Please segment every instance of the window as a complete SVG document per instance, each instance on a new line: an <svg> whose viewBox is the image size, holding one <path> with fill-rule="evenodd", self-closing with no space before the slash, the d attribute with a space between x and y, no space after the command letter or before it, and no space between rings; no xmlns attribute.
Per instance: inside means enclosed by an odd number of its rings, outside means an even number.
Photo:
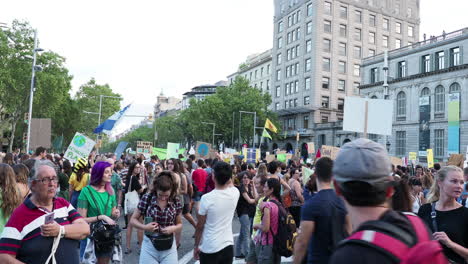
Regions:
<svg viewBox="0 0 468 264"><path fill-rule="evenodd" d="M340 24L339 31L340 36L342 37L346 37L347 33L346 34L347 28L347 26L346 25Z"/></svg>
<svg viewBox="0 0 468 264"><path fill-rule="evenodd" d="M328 77L322 77L322 88L325 89L329 89L330 82L330 78Z"/></svg>
<svg viewBox="0 0 468 264"><path fill-rule="evenodd" d="M299 81L295 81L295 85L294 89L295 93L298 93L299 89Z"/></svg>
<svg viewBox="0 0 468 264"><path fill-rule="evenodd" d="M291 43L293 40L293 36L294 34L293 33L295 32L288 32L287 35L287 44Z"/></svg>
<svg viewBox="0 0 468 264"><path fill-rule="evenodd" d="M460 65L460 49L461 48L458 47L450 49L450 66L456 66Z"/></svg>
<svg viewBox="0 0 468 264"><path fill-rule="evenodd" d="M360 76L360 65L358 64L354 64L353 69L353 75L356 76Z"/></svg>
<svg viewBox="0 0 468 264"><path fill-rule="evenodd" d="M397 131L396 134L396 155L399 156L405 156L406 154L406 131Z"/></svg>
<svg viewBox="0 0 468 264"><path fill-rule="evenodd" d="M280 108L280 103L276 102L278 103L275 103L275 110L279 110Z"/></svg>
<svg viewBox="0 0 468 264"><path fill-rule="evenodd" d="M362 39L362 30L359 28L355 28L354 35L354 40L359 41L363 40Z"/></svg>
<svg viewBox="0 0 468 264"><path fill-rule="evenodd" d="M449 91L449 93L459 93L460 91L460 84L456 83L454 83L450 86Z"/></svg>
<svg viewBox="0 0 468 264"><path fill-rule="evenodd" d="M278 33L282 32L283 30L283 26L284 28L283 23L281 20L278 24Z"/></svg>
<svg viewBox="0 0 468 264"><path fill-rule="evenodd" d="M356 95L360 94L359 93L359 89L360 83L356 82L354 82L353 85L353 90Z"/></svg>
<svg viewBox="0 0 468 264"><path fill-rule="evenodd" d="M376 16L374 15L369 15L369 25L375 27L376 25Z"/></svg>
<svg viewBox="0 0 468 264"><path fill-rule="evenodd" d="M347 19L347 14L348 10L346 6L340 6L340 18Z"/></svg>
<svg viewBox="0 0 468 264"><path fill-rule="evenodd" d="M369 43L374 44L375 44L375 33L373 32L369 32Z"/></svg>
<svg viewBox="0 0 468 264"><path fill-rule="evenodd" d="M279 53L277 55L277 65L280 65L282 62L282 55L283 54Z"/></svg>
<svg viewBox="0 0 468 264"><path fill-rule="evenodd" d="M279 39L278 37L277 43L278 49L282 48L283 40L283 39L281 36Z"/></svg>
<svg viewBox="0 0 468 264"><path fill-rule="evenodd" d="M305 67L305 72L307 72L311 70L311 59L309 58L305 60L305 65L304 69Z"/></svg>
<svg viewBox="0 0 468 264"><path fill-rule="evenodd" d="M329 2L325 2L324 5L324 13L330 15L332 14L332 4Z"/></svg>
<svg viewBox="0 0 468 264"><path fill-rule="evenodd" d="M287 49L287 56L286 60L289 61L291 58L291 49Z"/></svg>
<svg viewBox="0 0 468 264"><path fill-rule="evenodd" d="M399 62L398 63L398 70L397 75L398 73L398 78L401 78L406 77L406 61L401 61Z"/></svg>
<svg viewBox="0 0 468 264"><path fill-rule="evenodd" d="M310 103L310 96L305 96L304 99L304 105L309 105Z"/></svg>
<svg viewBox="0 0 468 264"><path fill-rule="evenodd" d="M343 111L344 109L344 99L342 98L338 98L337 104L337 108L339 111Z"/></svg>
<svg viewBox="0 0 468 264"><path fill-rule="evenodd" d="M310 77L307 77L307 79L306 77L304 81L305 85L305 90L310 90L311 86L311 81Z"/></svg>
<svg viewBox="0 0 468 264"><path fill-rule="evenodd" d="M339 45L339 55L344 56L346 56L346 43L344 43L340 42Z"/></svg>
<svg viewBox="0 0 468 264"><path fill-rule="evenodd" d="M389 40L388 36L383 35L382 40L382 46L388 48L389 44Z"/></svg>
<svg viewBox="0 0 468 264"><path fill-rule="evenodd" d="M440 70L445 68L445 60L444 51L438 51L440 52L436 52L435 56L436 64L436 70Z"/></svg>
<svg viewBox="0 0 468 264"><path fill-rule="evenodd" d="M402 44L400 43L402 43L400 39L395 39L395 47L396 49L401 48Z"/></svg>
<svg viewBox="0 0 468 264"><path fill-rule="evenodd" d="M406 94L402 91L397 94L397 120L405 120L406 118Z"/></svg>
<svg viewBox="0 0 468 264"><path fill-rule="evenodd" d="M425 97L430 96L430 92L429 88L425 87L421 92L421 97Z"/></svg>
<svg viewBox="0 0 468 264"><path fill-rule="evenodd" d="M324 32L331 33L331 21L327 20L325 20L324 23Z"/></svg>
<svg viewBox="0 0 468 264"><path fill-rule="evenodd" d="M306 25L306 34L310 34L312 31L312 22L308 22Z"/></svg>
<svg viewBox="0 0 468 264"><path fill-rule="evenodd" d="M326 52L330 52L331 50L331 40L327 39L323 39L323 51Z"/></svg>
<svg viewBox="0 0 468 264"><path fill-rule="evenodd" d="M361 59L362 55L362 50L360 46L354 46L353 53L354 58L357 59Z"/></svg>
<svg viewBox="0 0 468 264"><path fill-rule="evenodd" d="M378 68L372 68L370 72L370 83L374 83L378 81Z"/></svg>
<svg viewBox="0 0 468 264"><path fill-rule="evenodd" d="M402 24L400 22L396 22L396 33L401 34Z"/></svg>
<svg viewBox="0 0 468 264"><path fill-rule="evenodd" d="M312 3L311 3L307 5L307 16L312 16L313 9L312 8Z"/></svg>
<svg viewBox="0 0 468 264"><path fill-rule="evenodd" d="M422 73L429 72L430 70L430 55L426 55L422 56Z"/></svg>
<svg viewBox="0 0 468 264"><path fill-rule="evenodd" d="M304 129L308 129L309 127L309 116L307 115L303 117L303 127Z"/></svg>
<svg viewBox="0 0 468 264"><path fill-rule="evenodd" d="M280 88L281 90L280 86L277 86L276 89L276 95L275 93L276 97L278 97L280 96Z"/></svg>
<svg viewBox="0 0 468 264"><path fill-rule="evenodd" d="M288 27L291 27L292 25L292 18L290 15L288 18Z"/></svg>
<svg viewBox="0 0 468 264"><path fill-rule="evenodd" d="M297 107L298 105L298 100L296 97L294 100L294 107Z"/></svg>
<svg viewBox="0 0 468 264"><path fill-rule="evenodd" d="M362 12L358 10L356 10L354 11L355 17L355 22L360 23L362 23Z"/></svg>
<svg viewBox="0 0 468 264"><path fill-rule="evenodd" d="M261 67L261 72L260 76L263 77L264 73L264 69L265 68Z"/></svg>
<svg viewBox="0 0 468 264"><path fill-rule="evenodd" d="M328 115L322 115L321 118L321 122L324 123L328 123L329 118ZM321 135L324 136L326 135Z"/></svg>
<svg viewBox="0 0 468 264"><path fill-rule="evenodd" d="M342 79L338 80L338 91L344 92L345 90L346 83L345 80L340 80Z"/></svg>
<svg viewBox="0 0 468 264"><path fill-rule="evenodd" d="M255 81L257 79L258 75L258 70L255 70Z"/></svg>
<svg viewBox="0 0 468 264"><path fill-rule="evenodd" d="M295 128L295 118L289 118L288 121L288 130L294 130Z"/></svg>
<svg viewBox="0 0 468 264"><path fill-rule="evenodd" d="M434 148L435 146L434 152L434 156L441 157L445 156L444 155L444 148L445 150L444 142L445 138L444 137L444 129L435 129L434 132Z"/></svg>
<svg viewBox="0 0 468 264"><path fill-rule="evenodd" d="M389 30L389 19L384 18L383 21L383 29L387 31Z"/></svg>
<svg viewBox="0 0 468 264"><path fill-rule="evenodd" d="M311 52L312 46L312 42L311 40L307 40L306 43L306 53L307 53Z"/></svg>
<svg viewBox="0 0 468 264"><path fill-rule="evenodd" d="M289 83L286 83L285 85L284 94L287 95L289 94L289 88L290 90Z"/></svg>
<svg viewBox="0 0 468 264"><path fill-rule="evenodd" d="M276 80L279 81L281 80L281 69L280 69L276 71Z"/></svg>
<svg viewBox="0 0 468 264"><path fill-rule="evenodd" d="M289 101L287 99L284 103L284 109L286 109L290 107L289 105Z"/></svg>
<svg viewBox="0 0 468 264"><path fill-rule="evenodd" d="M445 90L443 86L440 85L435 88L435 113L444 113L445 109Z"/></svg>
<svg viewBox="0 0 468 264"><path fill-rule="evenodd" d="M345 74L346 72L346 62L344 61L339 61L338 66L338 72L342 74Z"/></svg>
<svg viewBox="0 0 468 264"><path fill-rule="evenodd" d="M322 96L322 105L321 103L322 108L329 108L329 97L327 96Z"/></svg>
<svg viewBox="0 0 468 264"><path fill-rule="evenodd" d="M375 56L376 51L373 49L369 49L368 57L369 56Z"/></svg>
<svg viewBox="0 0 468 264"><path fill-rule="evenodd" d="M413 37L414 33L414 27L412 26L408 26L408 37Z"/></svg>
<svg viewBox="0 0 468 264"><path fill-rule="evenodd" d="M271 81L267 80L266 81L266 90L269 91L270 89L269 82Z"/></svg>
<svg viewBox="0 0 468 264"><path fill-rule="evenodd" d="M327 71L329 72L331 67L330 60L330 58L323 58L322 61L322 67L323 71Z"/></svg>

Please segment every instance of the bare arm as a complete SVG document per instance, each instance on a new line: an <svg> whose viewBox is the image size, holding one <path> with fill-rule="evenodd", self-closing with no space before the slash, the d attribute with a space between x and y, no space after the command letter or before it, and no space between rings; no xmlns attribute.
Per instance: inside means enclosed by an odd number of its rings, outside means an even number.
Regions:
<svg viewBox="0 0 468 264"><path fill-rule="evenodd" d="M197 249L200 243L202 232L203 234L204 227L206 220L206 215L199 215L198 213L198 220L195 235L195 243L194 247Z"/></svg>
<svg viewBox="0 0 468 264"><path fill-rule="evenodd" d="M284 180L280 178L280 182L284 189L283 191L283 195L285 195L289 193L291 189L291 188Z"/></svg>
<svg viewBox="0 0 468 264"><path fill-rule="evenodd" d="M245 200L250 204L255 204L256 202L256 200L249 197L250 196L246 193L248 192L243 192L242 195Z"/></svg>
<svg viewBox="0 0 468 264"><path fill-rule="evenodd" d="M262 232L268 232L270 228L270 209L268 208L264 208L263 213L262 223L261 224L259 228Z"/></svg>
<svg viewBox="0 0 468 264"><path fill-rule="evenodd" d="M180 174L179 177L180 175L181 183L181 187L180 194L187 194L187 180L185 174Z"/></svg>
<svg viewBox="0 0 468 264"><path fill-rule="evenodd" d="M4 254L0 254L0 263L7 264L24 264L24 263L18 260L17 260L15 255L8 254L2 253Z"/></svg>
<svg viewBox="0 0 468 264"><path fill-rule="evenodd" d="M69 187L69 201L71 201L71 198L73 194L74 190L73 184L70 184Z"/></svg>
<svg viewBox="0 0 468 264"><path fill-rule="evenodd" d="M65 237L68 238L77 240L81 240L87 237L90 233L90 228L88 224L85 220L80 218L72 222L72 224L64 226L65 230Z"/></svg>
<svg viewBox="0 0 468 264"><path fill-rule="evenodd" d="M298 264L302 263L302 261L306 253L308 244L310 239L314 232L315 228L315 222L313 221L301 221L300 227L299 229L298 236L294 245L294 264Z"/></svg>
<svg viewBox="0 0 468 264"><path fill-rule="evenodd" d="M302 203L304 203L304 198L302 194L302 189L299 182L297 181L295 181L294 184L294 189L296 194L298 198L301 202Z"/></svg>
<svg viewBox="0 0 468 264"><path fill-rule="evenodd" d="M113 220L109 217L105 215L101 215L92 217L87 217L87 209L85 208L78 208L78 211L79 213L87 223L91 223L96 222L100 220L104 220L106 222L111 225L115 224L115 221Z"/></svg>

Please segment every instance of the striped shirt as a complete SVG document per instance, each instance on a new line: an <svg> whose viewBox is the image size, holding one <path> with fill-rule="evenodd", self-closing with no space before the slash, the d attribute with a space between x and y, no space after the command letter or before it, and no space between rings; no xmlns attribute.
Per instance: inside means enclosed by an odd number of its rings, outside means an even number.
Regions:
<svg viewBox="0 0 468 264"><path fill-rule="evenodd" d="M39 208L33 204L29 196L12 214L4 229L0 239L0 253L14 255L20 261L30 264L44 264L51 252L54 237L46 237L42 236L40 227L45 223L45 217L48 213L45 209ZM61 226L70 224L81 217L74 207L64 199L57 197L53 201L54 220ZM79 260L77 248L80 241L66 238L62 238L55 255L57 263L78 264Z"/></svg>

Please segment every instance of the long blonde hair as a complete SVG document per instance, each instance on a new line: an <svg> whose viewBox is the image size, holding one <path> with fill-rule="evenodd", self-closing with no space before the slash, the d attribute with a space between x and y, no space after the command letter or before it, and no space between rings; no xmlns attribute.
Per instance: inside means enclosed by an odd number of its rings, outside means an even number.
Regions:
<svg viewBox="0 0 468 264"><path fill-rule="evenodd" d="M458 167L451 165L443 167L439 170L437 174L430 190L428 194L428 200L427 198L428 203L432 203L438 201L440 197L440 188L438 184L440 182L444 181L447 176L449 172L454 172L452 171L463 173L463 171Z"/></svg>
<svg viewBox="0 0 468 264"><path fill-rule="evenodd" d="M16 176L14 171L10 165L6 164L0 164L0 188L2 191L2 204L1 202L0 207L5 217L9 217L16 208L21 204L22 200L20 196L19 191L17 188Z"/></svg>

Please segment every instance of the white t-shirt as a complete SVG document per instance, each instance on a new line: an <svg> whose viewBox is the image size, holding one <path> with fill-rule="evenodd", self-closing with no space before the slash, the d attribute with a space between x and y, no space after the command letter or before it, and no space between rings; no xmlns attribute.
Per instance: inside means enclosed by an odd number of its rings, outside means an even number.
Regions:
<svg viewBox="0 0 468 264"><path fill-rule="evenodd" d="M216 189L202 196L200 203L199 215L206 215L206 220L199 249L204 253L215 253L234 243L232 228L232 221L240 194L236 187L229 187L221 191Z"/></svg>

